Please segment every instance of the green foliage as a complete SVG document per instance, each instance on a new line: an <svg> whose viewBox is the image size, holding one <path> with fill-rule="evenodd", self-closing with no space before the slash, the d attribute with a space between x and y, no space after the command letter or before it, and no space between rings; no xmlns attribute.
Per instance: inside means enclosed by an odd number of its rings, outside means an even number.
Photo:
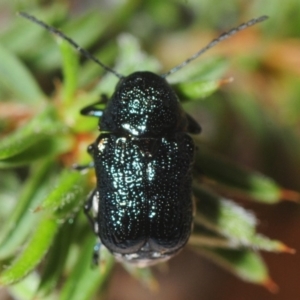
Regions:
<svg viewBox="0 0 300 300"><path fill-rule="evenodd" d="M0 204L0 254L1 264L0 285L11 285L10 292L21 299L91 299L97 291L103 292L114 263L112 256L103 248L99 268L91 269L91 255L95 239L81 211L83 201L94 184L91 172L83 174L71 170L72 163L89 161L85 148L97 136L97 121L79 116L79 109L98 99L101 93L112 94L117 80L110 74L105 74L98 83L94 78L104 71L88 61L79 62L76 52L66 43L58 39L58 47L48 33L25 20L13 19L11 26L0 34L0 110L8 104L23 103L32 113L20 119L13 114L0 120L1 136L0 151L1 187L2 199L11 199L14 205ZM189 241L190 247L246 281L263 285L274 292L275 286L270 279L266 265L257 250L276 252L293 252L280 241L270 239L256 232L257 219L254 215L235 202L222 196L224 191L231 195L266 204L276 204L284 198L294 200L299 198L298 194L284 189L273 179L246 168L212 151L209 141L195 139L198 149L195 161L193 190L197 206L194 231ZM161 19L168 8L176 18L180 18L180 8L175 1L150 1L142 5L140 1L132 0L116 7L109 12L92 11L67 20L67 8L65 4L58 3L36 10L35 16L59 27L83 47L101 48L96 52L104 63L112 65L120 74L128 74L137 70L150 70L158 73L160 66L156 59L144 53L138 39L127 33L119 34L134 28L137 35L150 37L153 50L159 41L154 39L156 30L144 17L148 8L148 17L166 30L177 26L171 16ZM218 117L226 112L226 108L214 103L214 98L203 99L219 91L220 87L230 81L226 73L229 66L227 58L214 56L204 62L195 63L170 77L170 81L193 116L195 107L201 107ZM243 100L232 105L231 109L239 113L257 140L264 144L269 133L267 124L256 118L258 114L264 115L251 100ZM49 95L42 91L32 73L40 73L48 77L61 66L63 79ZM135 269L125 265L126 270L144 285L154 290L157 286L156 280L150 269ZM22 167L28 174L20 179L16 167ZM197 1L188 1L187 5L194 9L198 8ZM287 148L296 140L285 138L285 144ZM226 133L227 128L220 119L219 127ZM215 9L228 9L227 5L223 4ZM225 146L230 143L232 137L228 135ZM143 18L145 27L137 26ZM202 6L212 5L206 1L202 1ZM294 150L299 148L299 143L295 142ZM292 157L299 159L295 151ZM279 132L274 124L272 130ZM253 67L260 65L257 60ZM122 28L129 23L129 28Z"/></svg>
<svg viewBox="0 0 300 300"><path fill-rule="evenodd" d="M32 104L39 103L45 97L35 81L32 77L29 71L23 65L16 56L12 55L9 51L2 47L0 47L0 79L1 85L4 85L7 90L8 90L16 97L23 100L25 103ZM18 83L16 86L16 81Z"/></svg>

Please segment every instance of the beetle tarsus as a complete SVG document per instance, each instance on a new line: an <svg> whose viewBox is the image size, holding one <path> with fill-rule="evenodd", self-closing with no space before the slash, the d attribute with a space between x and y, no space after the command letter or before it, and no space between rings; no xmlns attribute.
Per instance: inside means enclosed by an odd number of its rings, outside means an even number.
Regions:
<svg viewBox="0 0 300 300"><path fill-rule="evenodd" d="M98 265L100 260L100 255L101 243L100 241L96 243L93 249L92 264L93 266L97 266Z"/></svg>
<svg viewBox="0 0 300 300"><path fill-rule="evenodd" d="M103 94L101 96L101 99L96 102L92 104L87 106L80 110L81 115L88 116L96 117L98 118L102 117L103 113L103 109L96 107L101 104L105 104L107 103L109 99L108 99L107 95Z"/></svg>
<svg viewBox="0 0 300 300"><path fill-rule="evenodd" d="M90 162L90 163L85 165L73 164L72 167L74 170L81 171L89 169L93 169L95 166L94 167L94 162Z"/></svg>

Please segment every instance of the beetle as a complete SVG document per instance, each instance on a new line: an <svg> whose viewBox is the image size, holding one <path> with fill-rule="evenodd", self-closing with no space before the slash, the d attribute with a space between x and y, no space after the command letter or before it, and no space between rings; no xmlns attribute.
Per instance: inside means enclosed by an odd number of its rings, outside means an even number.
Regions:
<svg viewBox="0 0 300 300"><path fill-rule="evenodd" d="M169 259L179 252L187 242L191 233L193 220L192 181L192 169L194 158L195 146L190 134L199 134L201 130L200 125L188 114L184 111L176 94L166 80L167 76L177 71L223 40L228 38L237 32L264 20L266 16L253 19L221 35L192 56L166 73L161 75L146 71L140 71L124 76L106 66L87 51L79 47L75 42L58 30L25 13L20 13L20 15L38 24L67 41L86 57L94 61L106 70L112 73L120 79L111 98L103 96L101 100L82 109L81 114L99 118L99 137L87 148L93 162L86 166L77 166L76 169L94 168L97 181L96 189L91 192L84 206L84 210L94 230L100 241L94 249L94 261L97 262L100 245L105 246L119 261L132 263L140 267L148 266ZM107 102L106 109L100 109L96 104Z"/></svg>

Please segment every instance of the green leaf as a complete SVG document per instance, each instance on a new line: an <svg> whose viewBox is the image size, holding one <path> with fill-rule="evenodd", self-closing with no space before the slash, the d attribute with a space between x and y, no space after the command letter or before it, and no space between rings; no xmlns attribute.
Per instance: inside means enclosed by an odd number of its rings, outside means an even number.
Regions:
<svg viewBox="0 0 300 300"><path fill-rule="evenodd" d="M200 200L197 206L196 216L194 218L196 226L194 231L196 235L193 242L200 245L202 237L203 244L204 244L212 246L214 242L216 247L231 248L236 248L247 247L253 249L257 249L275 252L293 252L293 250L289 248L279 241L271 240L264 236L256 233L256 228L257 220L253 214L237 204L202 187L195 184L193 190L196 197ZM200 230L197 228L197 224L205 227L219 234L220 235L214 235L209 232L205 232L200 226ZM199 237L196 241L196 236Z"/></svg>
<svg viewBox="0 0 300 300"><path fill-rule="evenodd" d="M244 240L247 241L243 244L238 240L234 237L226 237L225 233L222 236L221 230L211 230L206 227L211 227L212 224L207 224L207 221L197 219L194 225L193 233L191 236L188 243L193 247L208 247L212 248L235 249L243 249L247 248L251 249L262 250L272 252L284 252L294 254L295 250L287 246L281 242L276 240L272 240L260 234L254 234L249 238ZM205 223L205 225L201 225Z"/></svg>
<svg viewBox="0 0 300 300"><path fill-rule="evenodd" d="M207 257L226 269L243 280L251 283L260 284L264 286L273 292L277 290L277 286L269 277L267 268L261 257L256 253L250 250L233 250L215 249L203 248L196 251Z"/></svg>
<svg viewBox="0 0 300 300"><path fill-rule="evenodd" d="M213 57L202 60L198 62L194 62L183 68L179 72L174 73L168 77L168 82L175 85L179 83L183 83L191 81L201 81L206 82L218 80L218 79L223 77L225 73L228 68L228 62L225 58L217 57Z"/></svg>
<svg viewBox="0 0 300 300"><path fill-rule="evenodd" d="M0 44L5 45L8 51L27 59L27 54L34 50L38 45L41 40L41 38L44 34L44 29L38 26L32 26L32 23L26 21L18 15L14 16L10 25L5 31L0 34ZM34 7L32 10L30 7L30 14L35 15L49 24L62 22L61 20L65 19L68 12L69 8L67 4L62 2L57 2L45 7ZM12 11L16 11L16 6L10 10Z"/></svg>
<svg viewBox="0 0 300 300"><path fill-rule="evenodd" d="M82 87L88 86L92 83L96 83L101 77L105 72L106 71L93 61L87 60L84 64L80 66L79 81L79 86ZM117 45L116 45L115 41L109 41L98 51L94 53L94 56L100 59L105 65L109 66L113 66L113 64L118 53ZM98 99L93 101L95 102Z"/></svg>
<svg viewBox="0 0 300 300"><path fill-rule="evenodd" d="M225 72L228 67L228 63L222 58L216 58L212 59L208 59L207 61L193 64L189 67L185 68L174 75L173 74L170 76L171 80L167 80L174 85L174 87L180 99L191 100L195 100L208 97L217 90L218 90L221 85L231 82L231 78L227 79L221 79Z"/></svg>
<svg viewBox="0 0 300 300"><path fill-rule="evenodd" d="M0 274L0 285L8 285L16 282L20 280L36 267L39 262L40 262L52 243L52 241L55 236L59 226L59 224L53 217L45 216L38 225L36 230L33 234L29 242L26 247L12 264Z"/></svg>
<svg viewBox="0 0 300 300"><path fill-rule="evenodd" d="M200 80L196 80L194 81L187 81L183 83L179 83L176 87L184 97L190 99L194 99L205 98L209 96L213 93L218 89L220 85L220 81L218 80L206 81Z"/></svg>
<svg viewBox="0 0 300 300"><path fill-rule="evenodd" d="M257 234L253 236L251 240L251 246L255 249L273 252L284 252L292 254L296 253L294 249L287 246L280 241L276 240L273 240L265 236L260 234Z"/></svg>
<svg viewBox="0 0 300 300"><path fill-rule="evenodd" d="M38 299L43 299L53 291L57 285L59 281L66 263L67 257L73 236L74 230L74 222L65 222L60 230L57 235L49 252L47 256L46 263L45 267L42 274L38 289L35 296Z"/></svg>
<svg viewBox="0 0 300 300"><path fill-rule="evenodd" d="M62 41L60 44L60 48L62 57L63 65L63 74L64 80L63 91L63 95L62 99L64 104L72 104L72 101L77 88L78 78L78 65L79 67L78 55L75 51L75 49L69 45L66 41Z"/></svg>
<svg viewBox="0 0 300 300"><path fill-rule="evenodd" d="M21 153L38 142L44 139L67 133L67 127L59 122L56 118L54 114L53 108L49 106L42 112L36 116L29 122L22 127L18 129L7 137L3 138L0 147L0 159L5 159L16 155Z"/></svg>
<svg viewBox="0 0 300 300"><path fill-rule="evenodd" d="M29 274L22 280L9 287L9 292L13 299L30 300L34 299L35 293L40 280L39 276L37 272L32 272ZM48 296L50 297L44 297L41 299L46 300L55 300L57 299L57 295L55 293L51 293L53 294Z"/></svg>
<svg viewBox="0 0 300 300"><path fill-rule="evenodd" d="M60 26L60 30L63 32L82 47L86 48L94 43L97 38L105 31L107 17L109 16L99 11L93 11L85 14L76 18L68 20L67 24L63 26ZM45 70L52 70L55 68L59 68L61 64L61 58L57 46L50 37L50 33L49 33L44 30L44 36L45 40L38 42L35 48L30 53L32 62L37 68ZM31 24L31 26L38 26L35 24Z"/></svg>
<svg viewBox="0 0 300 300"><path fill-rule="evenodd" d="M103 246L101 251L102 263L100 264L101 270L97 268L91 269L91 256L88 254L93 252L92 251L95 242L95 238L90 234L81 245L80 248L80 252L78 256L78 260L75 266L62 289L59 300L90 300L95 293L99 289L103 286L107 279L112 269L114 259ZM105 260L105 263L102 261Z"/></svg>
<svg viewBox="0 0 300 300"><path fill-rule="evenodd" d="M1 86L9 91L16 97L29 104L41 104L45 102L46 97L43 93L30 73L22 63L13 55L3 47L0 44L0 82Z"/></svg>
<svg viewBox="0 0 300 300"><path fill-rule="evenodd" d="M273 180L257 172L251 171L236 164L231 161L220 156L205 148L205 146L199 142L197 143L198 149L196 156L195 167L203 174L215 180L218 184L222 184L238 191L250 197L256 201L268 204L278 203L281 199L282 193L282 188Z"/></svg>
<svg viewBox="0 0 300 300"><path fill-rule="evenodd" d="M196 197L202 201L197 206L195 221L230 238L235 239L242 245L248 241L251 236L255 233L255 228L257 221L254 215L237 204L196 185L194 185L193 191Z"/></svg>
<svg viewBox="0 0 300 300"><path fill-rule="evenodd" d="M52 157L66 152L72 148L73 144L73 139L66 137L68 136L62 137L59 136L55 138L47 138L39 140L34 144L29 147L22 152L6 159L0 161L0 168L9 168L26 165L30 164L41 158L46 157Z"/></svg>
<svg viewBox="0 0 300 300"><path fill-rule="evenodd" d="M46 160L32 166L28 180L25 183L19 196L16 192L15 197L18 197L17 204L7 219L2 225L0 237L0 258L4 258L12 256L18 249L28 235L36 225L41 216L33 213L33 210L40 202L49 188L49 184L51 184L53 177L53 168L50 166L54 164L52 160Z"/></svg>
<svg viewBox="0 0 300 300"><path fill-rule="evenodd" d="M4 171L0 171L0 179L1 177L0 184L1 197L0 206L0 227L3 228L3 224L6 222L7 216L12 214L16 204L18 200L17 200L15 195L16 191L20 191L22 184L21 180L19 179L13 171L6 170Z"/></svg>
<svg viewBox="0 0 300 300"><path fill-rule="evenodd" d="M88 178L86 175L82 175L80 172L73 170L65 170L57 181L57 185L37 209L38 210L50 210L55 211L55 215L58 217L63 218L74 211L74 209L78 209L79 204L85 200L87 194Z"/></svg>

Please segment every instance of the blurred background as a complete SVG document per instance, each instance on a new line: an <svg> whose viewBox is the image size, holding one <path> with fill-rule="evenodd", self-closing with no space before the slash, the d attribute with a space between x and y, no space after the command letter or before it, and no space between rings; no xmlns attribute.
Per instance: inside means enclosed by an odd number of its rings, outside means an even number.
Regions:
<svg viewBox="0 0 300 300"><path fill-rule="evenodd" d="M285 188L300 191L300 0L267 0L263 1L229 0L225 1L207 0L154 0L150 1L132 0L66 1L0 0L0 45L18 57L30 68L44 93L51 96L59 84L61 77L59 53L54 51L56 44L51 41L52 37L37 30L31 24L16 16L16 11L25 11L62 29L81 45L98 53L105 64L113 66L116 55L116 45L122 33L129 33L140 41L143 50L157 59L161 72L168 70L191 55L221 33L254 17L269 15L269 19L234 36L203 55L199 60L208 70L215 61L222 61L223 78L234 78L232 82L222 85L219 90L202 101L188 102L185 106L199 122L202 128L201 140L213 150L233 160L237 163L261 172L274 179ZM243 206L254 212L260 221L259 228L260 232L283 242L298 251L295 255L263 253L273 280L279 285L279 292L273 295L263 288L244 282L193 252L187 247L176 257L170 261L168 269L154 268L154 273L159 283L159 290L155 292L150 291L128 275L121 265L117 265L107 285L106 294L100 299L149 299L254 300L295 300L300 299L300 238L299 234L300 218L300 206L286 201L273 205L259 204L239 199ZM78 81L81 89L99 80L104 72L94 65ZM4 83L0 81L0 97L3 102L16 96ZM76 22L86 19L85 28L76 26ZM207 71L207 78L216 78L219 74ZM0 117L5 119L11 112L1 110ZM11 299L3 289L0 299ZM19 113L20 120L27 112L16 110L11 113ZM14 29L20 23L24 24L23 32ZM106 50L100 50L104 44ZM93 63L87 62L84 67Z"/></svg>

